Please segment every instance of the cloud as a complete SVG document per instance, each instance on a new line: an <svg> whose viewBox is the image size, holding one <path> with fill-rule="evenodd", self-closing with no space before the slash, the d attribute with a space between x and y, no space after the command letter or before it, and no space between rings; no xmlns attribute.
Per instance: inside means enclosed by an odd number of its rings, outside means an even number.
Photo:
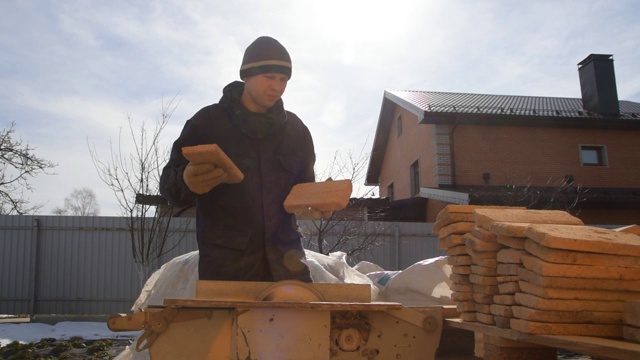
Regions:
<svg viewBox="0 0 640 360"><path fill-rule="evenodd" d="M152 121L159 117L162 101L177 95L180 103L165 134L167 144L177 137L185 121L202 107L218 101L223 86L238 78L238 70L245 47L259 35L272 35L285 45L293 58L293 76L284 97L286 107L303 118L313 134L319 161L317 169L330 162L335 152L359 151L365 144L370 148L385 88L518 95L580 97L576 64L590 53L610 53L614 55L620 100L640 101L640 26L633 15L640 13L640 5L631 0L612 1L584 0L517 2L503 0L463 1L284 1L215 2L172 0L157 2L133 2L117 0L106 3L68 0L53 3L26 0L0 3L0 109L4 126L15 120L18 134L37 147L43 157L59 163L56 176L39 176L35 181L32 199L58 205L76 187L93 187L106 214L115 214L118 208L108 190L98 179L86 149L86 138L94 142L102 156L108 156L109 139L117 139L119 128L125 124L127 114L138 120Z"/></svg>

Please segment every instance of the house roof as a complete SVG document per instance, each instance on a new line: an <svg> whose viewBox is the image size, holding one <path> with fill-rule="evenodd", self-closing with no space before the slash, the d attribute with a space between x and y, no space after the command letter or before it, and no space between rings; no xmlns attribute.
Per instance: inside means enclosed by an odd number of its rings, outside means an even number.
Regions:
<svg viewBox="0 0 640 360"><path fill-rule="evenodd" d="M584 110L582 98L568 98L479 94L402 90L385 90L365 182L366 185L379 185L379 177L396 106L399 106L416 115L420 124L466 124L578 128L625 129L640 130L640 103L628 101L619 101L620 114L612 115L598 114Z"/></svg>

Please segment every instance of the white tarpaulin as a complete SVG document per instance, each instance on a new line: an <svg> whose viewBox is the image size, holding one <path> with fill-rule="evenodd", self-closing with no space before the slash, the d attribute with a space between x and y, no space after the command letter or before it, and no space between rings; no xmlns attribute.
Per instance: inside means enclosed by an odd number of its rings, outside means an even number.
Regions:
<svg viewBox="0 0 640 360"><path fill-rule="evenodd" d="M421 261L402 271L386 272L377 265L367 262L360 263L354 267L348 265L345 253L338 252L327 255L305 250L308 264L313 281L319 283L347 283L371 285L371 301L384 301L397 302L410 306L417 306L451 304L449 284L450 266L446 264L446 256ZM175 258L165 264L149 278L132 308L132 312L151 305L162 305L165 298L194 298L196 285L198 278L198 250ZM133 344L113 360L149 360L148 351L136 352Z"/></svg>

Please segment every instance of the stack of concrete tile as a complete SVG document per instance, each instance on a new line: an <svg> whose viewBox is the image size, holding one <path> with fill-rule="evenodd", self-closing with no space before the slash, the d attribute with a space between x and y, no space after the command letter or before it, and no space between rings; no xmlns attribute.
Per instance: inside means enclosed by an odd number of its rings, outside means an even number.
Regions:
<svg viewBox="0 0 640 360"><path fill-rule="evenodd" d="M626 300L640 299L640 237L632 233L585 226L533 224L526 227L525 253L521 254L523 266L518 272L520 291L515 294L516 305L512 306L514 318L510 322L512 329L533 334L575 335L609 337L622 337L623 308Z"/></svg>
<svg viewBox="0 0 640 360"><path fill-rule="evenodd" d="M636 300L629 300L625 302L623 316L623 337L627 340L635 342L640 343L640 299Z"/></svg>
<svg viewBox="0 0 640 360"><path fill-rule="evenodd" d="M505 209L509 207L493 206L449 205L439 213L434 226L434 230L439 236L439 248L447 250L447 261L452 268L451 281L452 299L457 302L457 310L461 313L460 318L466 321L477 321L489 324L495 324L494 316L490 313L490 307L493 302L493 296L498 293L497 272L497 253L502 246L496 242L496 238L486 229L476 225L473 211L477 209Z"/></svg>

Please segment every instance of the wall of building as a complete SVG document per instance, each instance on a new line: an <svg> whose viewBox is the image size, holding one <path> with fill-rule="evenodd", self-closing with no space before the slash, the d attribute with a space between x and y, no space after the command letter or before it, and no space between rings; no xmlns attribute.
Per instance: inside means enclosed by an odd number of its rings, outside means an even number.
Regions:
<svg viewBox="0 0 640 360"><path fill-rule="evenodd" d="M483 173L490 173L489 185L532 185L536 186L557 185L564 179L565 175L574 175L574 184L586 187L605 187L640 188L640 168L637 164L640 157L640 132L578 129L517 127L509 126L459 126L454 133L455 163L455 177L457 185L483 185ZM581 167L579 144L597 144L606 146L608 161L608 167Z"/></svg>
<svg viewBox="0 0 640 360"><path fill-rule="evenodd" d="M388 184L394 183L394 199L402 199L411 197L409 176L411 163L419 159L420 173L420 187L437 187L436 160L436 153L435 130L434 126L420 125L415 115L397 106L380 174L380 191L381 197L386 197ZM403 129L402 134L398 136L396 123L398 114L402 114Z"/></svg>

